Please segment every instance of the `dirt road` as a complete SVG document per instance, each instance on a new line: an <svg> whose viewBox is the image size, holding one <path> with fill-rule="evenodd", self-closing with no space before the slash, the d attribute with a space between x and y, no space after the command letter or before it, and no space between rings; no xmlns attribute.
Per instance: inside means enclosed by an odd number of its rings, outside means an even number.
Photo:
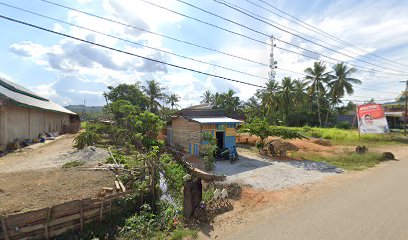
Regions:
<svg viewBox="0 0 408 240"><path fill-rule="evenodd" d="M385 163L353 182L342 185L322 196L305 202L292 209L282 212L275 216L267 214L269 210L265 209L262 213L258 213L258 220L237 229L230 235L220 237L224 239L260 239L301 240L330 239L336 240L345 239L349 240L358 239L380 240L385 239L408 239L408 193L407 189L408 181L408 146L391 149L399 160Z"/></svg>

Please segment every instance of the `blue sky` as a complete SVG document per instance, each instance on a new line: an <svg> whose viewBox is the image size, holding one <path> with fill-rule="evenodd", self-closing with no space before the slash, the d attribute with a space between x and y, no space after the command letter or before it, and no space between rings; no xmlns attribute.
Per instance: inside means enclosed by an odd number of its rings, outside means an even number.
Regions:
<svg viewBox="0 0 408 240"><path fill-rule="evenodd" d="M166 88L168 93L177 93L181 98L181 107L199 103L201 94L206 90L223 92L231 88L244 100L252 96L257 88L197 74L151 62L86 44L0 19L0 28L3 32L0 43L0 75L25 86L38 93L62 105L81 104L85 99L88 105L101 105L105 103L102 93L107 90L107 86L156 79ZM397 73L385 68L408 72L408 68L373 56L369 52L408 65L408 28L407 1L389 0L370 1L332 0L301 1L267 1L272 5L346 41L354 43L363 51L342 45L251 4L256 3L277 12L257 0L227 1L289 28L294 29L314 38L325 41L320 43L340 51L336 53L297 38L226 7L212 0L188 0L188 2L267 34L272 34L277 38L346 62L391 73ZM210 27L139 1L113 0L74 0L70 1L54 0L53 1L145 29L267 64L270 50L267 45L259 43ZM263 66L184 44L164 38L67 10L36 0L3 0L2 2L85 27L133 41L141 44L267 78L268 67ZM187 60L158 51L138 46L16 10L0 5L1 14L75 36L144 56L255 84L264 85L266 80ZM405 85L398 81L406 80L408 76L375 74L359 70L354 76L364 81L361 87L378 90L372 91L355 87L355 95L344 98L363 101L372 97L380 101L395 98ZM173 0L146 0L157 4L265 42L268 38ZM275 58L278 62L277 81L286 76L302 79L302 75L286 72L280 68L301 72L316 60L307 58L281 50L275 49ZM382 69L369 65L346 56L341 53L382 66ZM303 51L276 41L277 46L299 52Z"/></svg>

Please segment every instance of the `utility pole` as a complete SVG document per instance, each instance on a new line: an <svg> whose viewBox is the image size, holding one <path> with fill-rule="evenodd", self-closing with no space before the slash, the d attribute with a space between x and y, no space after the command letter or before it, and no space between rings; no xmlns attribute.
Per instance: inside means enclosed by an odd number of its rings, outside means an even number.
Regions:
<svg viewBox="0 0 408 240"><path fill-rule="evenodd" d="M408 108L408 80L404 80L406 81L402 81L400 82L405 82L406 85L404 94L405 96L405 106L404 123L404 134L407 135L407 118L408 114L407 116Z"/></svg>
<svg viewBox="0 0 408 240"><path fill-rule="evenodd" d="M277 68L276 63L277 65L277 61L275 61L273 52L276 45L274 43L274 38L272 34L270 37L271 52L270 55L270 71L268 72L269 78L269 80L275 80L276 72L275 68L276 69Z"/></svg>
<svg viewBox="0 0 408 240"><path fill-rule="evenodd" d="M85 111L86 100L84 98L84 102L82 112L82 121L86 120L85 119L85 115L84 117Z"/></svg>

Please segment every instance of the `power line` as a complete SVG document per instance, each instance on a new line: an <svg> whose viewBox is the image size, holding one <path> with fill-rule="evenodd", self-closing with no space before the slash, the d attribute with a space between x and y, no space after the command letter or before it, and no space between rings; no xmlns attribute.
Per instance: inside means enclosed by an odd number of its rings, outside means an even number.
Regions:
<svg viewBox="0 0 408 240"><path fill-rule="evenodd" d="M216 52L230 56L238 58L265 66L270 66L266 64L247 59L237 56L209 48L201 46L197 44L191 43L178 39L164 35L156 33L143 29L124 23L118 21L103 17L90 13L70 7L47 0L40 0L46 3L67 9L78 12L84 14L107 21L118 24L128 27L143 31L160 36L180 42L194 46L204 49ZM207 22L189 16L161 6L148 2L144 1L144 2L155 6L174 13L185 17L193 19L207 25L209 25L242 37L246 38L259 43L270 46L270 44L260 40L229 30ZM365 71L371 73L378 74L387 75L393 75L400 76L401 74L392 73L384 72L374 69L370 69L360 66L353 64L361 71ZM326 60L323 60L300 53L287 49L280 47L275 47L288 52L319 61L322 61L331 64L336 64ZM315 53L319 55L319 53ZM369 69L365 70L364 69Z"/></svg>
<svg viewBox="0 0 408 240"><path fill-rule="evenodd" d="M259 43L265 45L272 46L266 42L228 29L205 21L176 11L159 5L145 0L138 0L145 3L156 7L173 13L182 16L196 21L209 26L219 29L224 31ZM196 8L215 16L243 27L250 30L269 37L269 35L258 31L244 25L236 22L215 14L206 10L202 9L191 4L187 3L188 5L192 5ZM400 72L400 74L396 73L389 73L374 69L370 69L356 64L351 64L357 67L361 70L366 69L365 71L371 72L375 71L376 72L384 73L388 75L402 75L406 76L408 73ZM276 48L293 53L298 55L332 64L337 64L326 60L322 60L318 58L316 58L300 53L287 49L281 47L275 46ZM332 59L339 62L345 62L334 58L303 48L302 48L294 44L291 45L301 49L312 53L321 56ZM399 72L398 70L388 69L390 70ZM372 65L377 66L379 65L368 63ZM175 1L184 2L179 0ZM364 61L360 60L356 59L359 61ZM384 68L385 67L379 66L380 67ZM323 45L320 46L324 47Z"/></svg>
<svg viewBox="0 0 408 240"><path fill-rule="evenodd" d="M310 40L304 37L272 24L268 21L263 20L239 9L230 5L224 1L222 2L218 0L213 0L213 1L228 7L237 11L256 20L266 24L286 33L287 33L301 39L305 41L326 49L335 53L338 53L342 55L353 59L357 61L363 62L367 64L397 72L402 72L398 70L393 69L378 65L355 57L348 54L342 53L336 50ZM217 16L228 21L231 21L230 20L210 12L211 15ZM277 40L293 46L298 47L294 44L288 43L288 42L277 39ZM315 53L317 53L300 47L299 46L300 49L308 51ZM339 60L326 56L324 57L329 58L330 58L334 60L339 61ZM243 25L245 28L250 29L252 28L250 28ZM175 1L184 2L181 0L177 0ZM144 2L146 1L144 0L139 0ZM325 55L319 54L323 57ZM257 30L251 30L258 32ZM191 5L193 4L189 4L187 5Z"/></svg>
<svg viewBox="0 0 408 240"><path fill-rule="evenodd" d="M249 0L245 0L249 3L267 11L273 14L285 19L302 27L337 42L353 48L357 50L361 51L378 58L383 59L383 61L386 61L394 63L404 67L408 67L408 65L403 64L393 60L386 58L383 57L374 53L369 52L366 50L357 46L358 45L343 40L322 30L317 28L286 12L262 0L258 0L258 1L263 3L268 6L294 19L298 21L298 22L295 21L289 18L287 18L268 9L253 2Z"/></svg>
<svg viewBox="0 0 408 240"><path fill-rule="evenodd" d="M58 22L72 26L102 35L106 36L136 45L144 47L158 51L163 52L167 54L176 56L182 58L197 62L208 65L224 69L242 74L249 76L256 77L262 79L268 80L268 78L245 72L214 64L199 60L178 54L157 48L152 47L132 41L119 37L108 34L88 28L84 27L74 24L58 19L40 14L32 11L21 8L1 2L0 1L0 5L6 6L15 9L28 13Z"/></svg>
<svg viewBox="0 0 408 240"><path fill-rule="evenodd" d="M269 64L263 63L253 60L235 55L214 49L197 44L186 41L166 35L158 33L148 30L131 25L122 22L107 18L94 14L77 9L60 4L50 1L44 0L40 0L43 1L43 2L69 10L73 11L90 16L96 18L106 21L121 25L127 27L131 28L144 32L172 40L178 42L206 50L219 53L227 56L232 57L243 60L249 62L264 66L269 66Z"/></svg>
<svg viewBox="0 0 408 240"><path fill-rule="evenodd" d="M248 85L260 88L266 88L265 86L261 86L256 84L249 83L234 79L213 74L207 73L197 70L173 64L143 56L118 49L101 44L92 42L87 40L70 35L58 32L36 25L8 17L0 14L0 18L17 23L24 25L41 30L58 35L76 40L103 48L118 52L136 57L141 58L146 60L163 64L169 66L189 71L197 73L204 75L213 77L239 83Z"/></svg>

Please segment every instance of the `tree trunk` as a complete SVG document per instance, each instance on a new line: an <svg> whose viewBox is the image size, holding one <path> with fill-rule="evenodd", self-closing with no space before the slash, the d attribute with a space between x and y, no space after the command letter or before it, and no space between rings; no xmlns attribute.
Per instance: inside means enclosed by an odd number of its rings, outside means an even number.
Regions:
<svg viewBox="0 0 408 240"><path fill-rule="evenodd" d="M320 110L320 99L319 90L317 86L317 100L318 116L319 126L322 127L321 115Z"/></svg>

